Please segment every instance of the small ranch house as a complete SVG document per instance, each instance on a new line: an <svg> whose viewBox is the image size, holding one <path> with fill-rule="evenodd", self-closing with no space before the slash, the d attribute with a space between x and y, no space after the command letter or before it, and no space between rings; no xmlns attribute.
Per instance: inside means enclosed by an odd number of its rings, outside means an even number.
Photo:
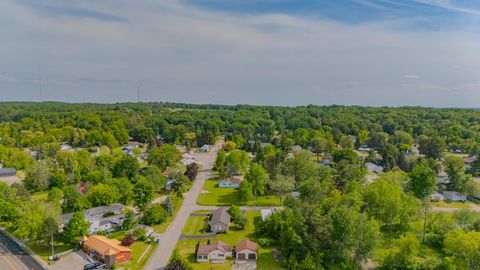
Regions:
<svg viewBox="0 0 480 270"><path fill-rule="evenodd" d="M211 261L218 262L222 262L226 260L228 258L232 257L232 247L226 244L219 240L216 241L216 242L210 245L202 244L199 245L197 253L197 262L207 262Z"/></svg>
<svg viewBox="0 0 480 270"><path fill-rule="evenodd" d="M220 233L227 232L229 228L231 217L228 213L226 208L219 208L215 210L214 210L210 219L208 222L208 224L212 233Z"/></svg>
<svg viewBox="0 0 480 270"><path fill-rule="evenodd" d="M257 260L258 253L257 244L249 240L243 240L236 244L235 250L236 254L236 259L240 261L251 260Z"/></svg>
<svg viewBox="0 0 480 270"><path fill-rule="evenodd" d="M240 186L240 179L234 178L226 178L218 181L218 187L223 188L239 188Z"/></svg>
<svg viewBox="0 0 480 270"><path fill-rule="evenodd" d="M461 202L465 202L466 200L466 195L462 194L458 192L452 191L445 191L444 193L443 191L444 200L448 202L454 202L458 201Z"/></svg>

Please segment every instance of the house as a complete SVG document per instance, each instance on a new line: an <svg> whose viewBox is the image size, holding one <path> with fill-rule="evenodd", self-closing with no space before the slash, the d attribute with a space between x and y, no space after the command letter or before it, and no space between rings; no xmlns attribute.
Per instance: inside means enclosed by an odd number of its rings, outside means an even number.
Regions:
<svg viewBox="0 0 480 270"><path fill-rule="evenodd" d="M300 198L300 192L296 191L292 191L294 192L290 192L292 193L290 194L293 198L298 199Z"/></svg>
<svg viewBox="0 0 480 270"><path fill-rule="evenodd" d="M229 228L231 217L229 213L228 215L227 208L222 207L215 210L214 210L210 219L208 222L208 224L210 227L211 232L216 233L218 233L227 232Z"/></svg>
<svg viewBox="0 0 480 270"><path fill-rule="evenodd" d="M128 141L127 146L128 144L128 147L132 149L135 148L141 147L143 145L140 142L136 141Z"/></svg>
<svg viewBox="0 0 480 270"><path fill-rule="evenodd" d="M364 163L366 164L364 165L367 170L371 172L378 173L383 173L383 167L372 163L366 162L368 163Z"/></svg>
<svg viewBox="0 0 480 270"><path fill-rule="evenodd" d="M465 202L466 200L466 195L462 194L458 192L452 191L444 191L442 195L444 196L445 201L450 202L457 202L455 201Z"/></svg>
<svg viewBox="0 0 480 270"><path fill-rule="evenodd" d="M0 178L16 177L17 176L17 172L15 168L0 168Z"/></svg>
<svg viewBox="0 0 480 270"><path fill-rule="evenodd" d="M92 235L93 236L83 238L82 243L83 249L89 256L94 258L105 263L107 268L120 263L129 261L131 258L131 250L121 245L121 241L114 239L110 239L104 236Z"/></svg>
<svg viewBox="0 0 480 270"><path fill-rule="evenodd" d="M62 143L60 147L60 150L63 151L73 151L73 147L70 144L66 143Z"/></svg>
<svg viewBox="0 0 480 270"><path fill-rule="evenodd" d="M226 244L219 240L218 239L215 243L208 245L204 244L200 244L197 251L197 262L207 262L211 261L216 262L223 262L228 258L232 257L232 247Z"/></svg>
<svg viewBox="0 0 480 270"><path fill-rule="evenodd" d="M319 163L322 165L326 165L324 166L329 165L333 163L333 161L329 159L324 159Z"/></svg>
<svg viewBox="0 0 480 270"><path fill-rule="evenodd" d="M361 151L369 152L369 151L373 149L365 146L361 146L363 147L359 147L358 150Z"/></svg>
<svg viewBox="0 0 480 270"><path fill-rule="evenodd" d="M210 151L210 146L209 146L205 144L206 145L204 145L197 150L200 152L205 152L203 153L208 152Z"/></svg>
<svg viewBox="0 0 480 270"><path fill-rule="evenodd" d="M125 218L124 210L124 206L120 204L116 203L109 206L101 206L85 210L84 212L85 216L85 220L91 223L91 224L88 230L89 234L93 234L102 231L112 231L118 228L122 225ZM73 213L69 213L61 216L62 220L62 227L64 227L70 220L73 216Z"/></svg>
<svg viewBox="0 0 480 270"><path fill-rule="evenodd" d="M240 261L251 260L257 260L258 250L257 245L256 243L249 240L243 240L236 244L235 249L236 255L236 259Z"/></svg>
<svg viewBox="0 0 480 270"><path fill-rule="evenodd" d="M218 187L223 188L239 188L241 180L237 178L226 178L218 181Z"/></svg>
<svg viewBox="0 0 480 270"><path fill-rule="evenodd" d="M175 182L175 180L168 180L165 185L165 190L167 191L171 191Z"/></svg>
<svg viewBox="0 0 480 270"><path fill-rule="evenodd" d="M292 151L298 151L302 150L302 147L299 145L293 145L291 148Z"/></svg>
<svg viewBox="0 0 480 270"><path fill-rule="evenodd" d="M435 194L431 194L430 197L430 201L435 202L443 201L444 200L444 196L442 194L438 193L433 193Z"/></svg>
<svg viewBox="0 0 480 270"><path fill-rule="evenodd" d="M184 165L189 165L196 162L196 157L193 155L189 153L184 153L182 156L181 163Z"/></svg>
<svg viewBox="0 0 480 270"><path fill-rule="evenodd" d="M21 179L17 176L17 172L15 168L1 168L0 166L0 181L5 182L9 185L13 185L12 184L21 182Z"/></svg>
<svg viewBox="0 0 480 270"><path fill-rule="evenodd" d="M478 157L477 156L474 156L470 157L464 158L464 162L466 165L470 165L474 163L478 160Z"/></svg>
<svg viewBox="0 0 480 270"><path fill-rule="evenodd" d="M265 221L268 217L269 216L273 214L272 210L270 209L262 209L260 210L261 214L261 217L262 221Z"/></svg>

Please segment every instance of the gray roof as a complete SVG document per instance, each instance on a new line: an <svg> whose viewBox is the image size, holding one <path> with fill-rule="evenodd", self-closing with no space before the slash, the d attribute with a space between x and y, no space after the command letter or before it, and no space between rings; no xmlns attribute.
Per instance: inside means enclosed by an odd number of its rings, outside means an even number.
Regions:
<svg viewBox="0 0 480 270"><path fill-rule="evenodd" d="M215 210L214 210L212 214L212 216L209 222L207 223L210 225L214 225L219 223L229 226L231 217L228 213L226 208L219 208Z"/></svg>
<svg viewBox="0 0 480 270"><path fill-rule="evenodd" d="M108 212L121 212L123 213L124 206L122 204L114 203L114 204L107 206L101 206L85 210L84 209L85 218L88 219L98 219L100 220L104 218L103 215ZM62 223L65 224L73 217L73 213L67 213L69 214L62 215ZM111 217L107 217L107 219L113 218Z"/></svg>
<svg viewBox="0 0 480 270"><path fill-rule="evenodd" d="M12 176L16 175L16 169L14 168L0 168L0 176Z"/></svg>

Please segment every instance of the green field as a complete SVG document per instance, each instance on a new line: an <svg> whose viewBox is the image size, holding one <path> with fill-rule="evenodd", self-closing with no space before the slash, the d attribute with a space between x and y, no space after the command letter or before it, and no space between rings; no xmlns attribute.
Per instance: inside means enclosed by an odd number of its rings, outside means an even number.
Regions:
<svg viewBox="0 0 480 270"><path fill-rule="evenodd" d="M215 239L210 239L210 243L216 240L220 240L232 246L242 240L249 239L255 242L256 238L254 233L255 227L253 222L261 217L259 211L246 211L245 214L248 220L248 223L244 230L242 230L234 225L231 225L228 233L224 234L218 234ZM196 263L195 260L195 250L197 243L207 243L209 239L187 239L185 240L178 240L177 247L182 257L190 262L194 270L213 269L231 269L231 260L224 264ZM281 263L275 261L272 255L272 248L259 247L259 254L257 262L257 269L263 270L261 269L270 270L283 269L280 264ZM200 223L202 217L190 217L184 231L184 235L188 231L198 232L199 225L195 225Z"/></svg>
<svg viewBox="0 0 480 270"><path fill-rule="evenodd" d="M207 193L201 193L197 201L198 205L215 206L226 206L235 205L244 206L242 205L252 206L256 205L261 206L276 206L281 205L279 197L274 196L258 196L256 201L249 201L245 202L239 200L238 190L231 188L220 188L216 187L217 183L217 179L210 179L205 182L203 189L209 192Z"/></svg>

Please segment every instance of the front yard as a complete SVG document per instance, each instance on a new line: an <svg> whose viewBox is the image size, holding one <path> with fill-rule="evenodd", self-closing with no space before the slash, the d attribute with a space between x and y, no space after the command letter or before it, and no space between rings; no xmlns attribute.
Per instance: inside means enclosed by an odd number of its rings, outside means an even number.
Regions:
<svg viewBox="0 0 480 270"><path fill-rule="evenodd" d="M156 233L164 233L170 224L174 219L178 211L182 205L183 203L183 198L178 198L175 203L173 216L169 216L165 222L164 223L152 226L152 227Z"/></svg>
<svg viewBox="0 0 480 270"><path fill-rule="evenodd" d="M128 247L132 250L131 256L131 260L128 262L119 265L118 268L123 267L123 269L128 270L139 270L143 269L144 266L155 249L157 244L153 242L149 249L142 259L138 261L140 257L147 248L149 244L144 242L136 241L134 244Z"/></svg>
<svg viewBox="0 0 480 270"><path fill-rule="evenodd" d="M213 206L228 206L232 205L245 206L255 206L253 205L262 206L276 206L281 205L280 200L277 196L258 196L254 202L254 200L248 201L241 201L239 197L239 191L233 188L221 188L217 187L218 179L213 178L206 181L202 192L199 197L197 201L198 205Z"/></svg>
<svg viewBox="0 0 480 270"><path fill-rule="evenodd" d="M249 239L256 242L254 220L260 218L260 211L246 211L245 214L247 218L248 222L244 230L241 229L232 224L230 227L229 232L225 234L218 234L215 238L205 239L187 239L179 240L177 247L182 257L190 262L194 270L213 269L231 269L233 260L230 260L223 264L197 263L195 261L195 251L197 243L205 244L210 240L211 244L218 239L234 247L240 240ZM282 269L280 262L276 262L272 255L273 248L269 247L259 247L259 251L257 263L257 269L273 270ZM190 216L183 233L185 235L201 235L201 232L207 221L207 216Z"/></svg>

